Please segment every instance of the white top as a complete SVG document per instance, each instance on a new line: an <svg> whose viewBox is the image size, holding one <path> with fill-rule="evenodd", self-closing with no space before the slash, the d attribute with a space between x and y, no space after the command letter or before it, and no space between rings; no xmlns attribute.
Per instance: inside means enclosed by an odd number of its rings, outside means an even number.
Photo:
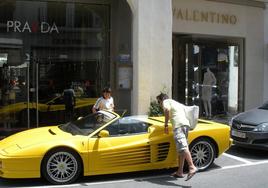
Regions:
<svg viewBox="0 0 268 188"><path fill-rule="evenodd" d="M113 97L111 97L108 99L106 99L102 97L99 97L94 106L95 109L102 110L106 110L113 111L114 107L114 102Z"/></svg>
<svg viewBox="0 0 268 188"><path fill-rule="evenodd" d="M163 101L163 108L169 111L169 118L172 124L173 128L178 128L184 125L189 126L190 128L190 124L188 119L187 118L184 107L186 106L172 99L167 99Z"/></svg>

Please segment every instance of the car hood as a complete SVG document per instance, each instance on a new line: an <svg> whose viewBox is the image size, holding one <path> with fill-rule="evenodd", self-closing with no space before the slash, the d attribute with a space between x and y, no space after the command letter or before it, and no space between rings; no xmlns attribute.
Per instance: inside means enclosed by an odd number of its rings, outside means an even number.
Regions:
<svg viewBox="0 0 268 188"><path fill-rule="evenodd" d="M65 140L73 135L63 132L56 126L51 126L49 127L45 127L32 129L17 133L6 138L0 141L0 146L2 155L3 154L9 154L21 149L22 149L47 142L53 142L56 140L61 139Z"/></svg>
<svg viewBox="0 0 268 188"><path fill-rule="evenodd" d="M251 110L241 113L234 117L234 120L243 123L253 125L258 125L265 122L268 122L268 110L265 110L257 108L252 110Z"/></svg>

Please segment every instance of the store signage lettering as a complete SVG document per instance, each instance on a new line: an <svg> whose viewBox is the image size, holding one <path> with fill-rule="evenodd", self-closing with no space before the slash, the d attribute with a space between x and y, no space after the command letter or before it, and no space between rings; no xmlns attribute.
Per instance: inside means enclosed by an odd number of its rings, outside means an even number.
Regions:
<svg viewBox="0 0 268 188"><path fill-rule="evenodd" d="M55 23L51 24L51 26L49 23L45 22L41 22L40 24L36 22L34 22L30 24L26 21L27 22L15 21L7 21L7 32L14 32L25 33L23 32L36 33L38 32L43 33L59 33L59 31Z"/></svg>
<svg viewBox="0 0 268 188"><path fill-rule="evenodd" d="M202 11L194 9L194 10L187 9L173 8L173 16L175 19L188 21L201 22L213 23L222 24L226 24L235 25L237 22L237 18L235 15L231 14L226 14L210 11Z"/></svg>

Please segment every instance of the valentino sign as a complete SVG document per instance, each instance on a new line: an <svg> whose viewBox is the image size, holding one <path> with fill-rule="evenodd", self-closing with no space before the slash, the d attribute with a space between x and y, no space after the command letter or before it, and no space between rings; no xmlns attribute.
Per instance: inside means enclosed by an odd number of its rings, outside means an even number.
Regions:
<svg viewBox="0 0 268 188"><path fill-rule="evenodd" d="M55 23L51 24L50 24L46 22L40 22L42 23L34 22L30 23L26 21L26 22L17 21L17 20L15 21L7 21L6 28L7 26L7 32L14 32L25 33L23 32L36 33L38 32L43 33L49 33L47 34L54 33L59 33L59 31Z"/></svg>
<svg viewBox="0 0 268 188"><path fill-rule="evenodd" d="M204 22L220 24L227 24L234 25L236 24L238 20L236 16L232 14L228 14L220 13L212 11L204 11L193 9L194 10L190 9L173 8L173 16L175 19L187 21L200 22Z"/></svg>

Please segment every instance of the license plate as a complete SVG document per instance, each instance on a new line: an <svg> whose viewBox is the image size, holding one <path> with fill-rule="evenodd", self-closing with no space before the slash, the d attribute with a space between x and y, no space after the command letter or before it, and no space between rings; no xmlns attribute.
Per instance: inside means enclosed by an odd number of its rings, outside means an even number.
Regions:
<svg viewBox="0 0 268 188"><path fill-rule="evenodd" d="M237 131L236 130L232 130L231 133L231 135L237 137L242 138L246 138L246 133Z"/></svg>

